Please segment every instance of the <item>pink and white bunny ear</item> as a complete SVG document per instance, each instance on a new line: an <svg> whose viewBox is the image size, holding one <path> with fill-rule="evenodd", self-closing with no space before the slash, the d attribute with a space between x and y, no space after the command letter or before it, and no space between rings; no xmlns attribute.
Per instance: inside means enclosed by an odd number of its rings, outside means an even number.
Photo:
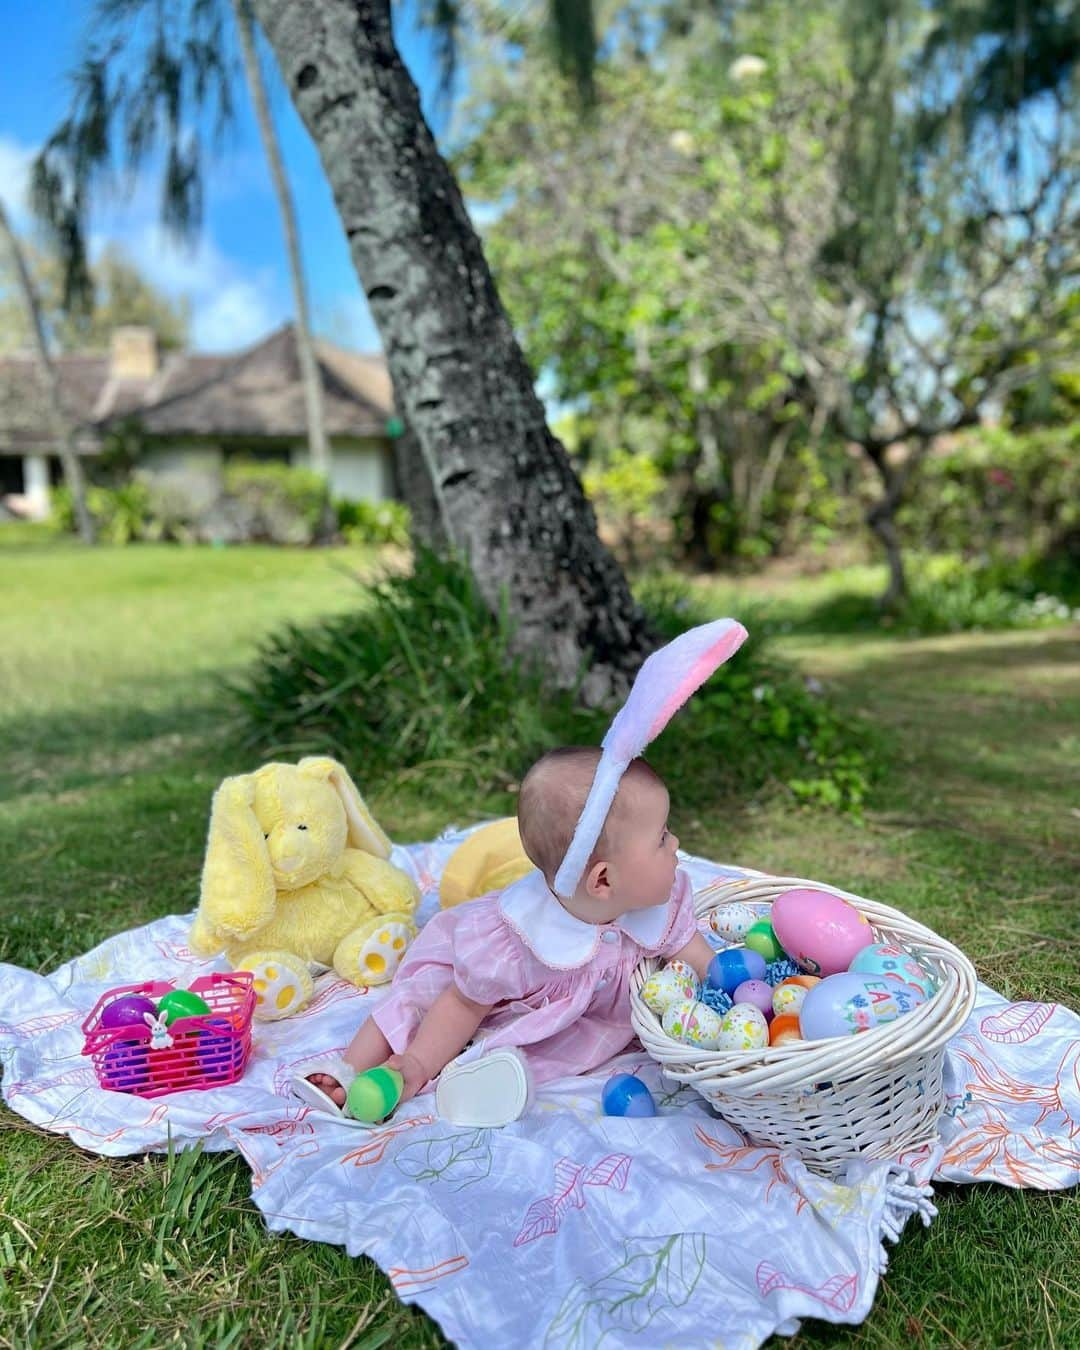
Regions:
<svg viewBox="0 0 1080 1350"><path fill-rule="evenodd" d="M748 631L734 619L721 619L688 630L646 659L625 703L614 718L602 742L602 756L569 849L555 877L554 890L560 897L573 895L602 830L623 773L629 765L664 728L675 713L717 668L730 658L746 639Z"/></svg>

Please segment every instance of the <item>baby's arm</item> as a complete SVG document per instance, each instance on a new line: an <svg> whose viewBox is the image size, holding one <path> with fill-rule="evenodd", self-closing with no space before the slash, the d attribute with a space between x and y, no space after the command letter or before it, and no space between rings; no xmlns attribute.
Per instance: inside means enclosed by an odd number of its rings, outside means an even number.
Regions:
<svg viewBox="0 0 1080 1350"><path fill-rule="evenodd" d="M386 1064L398 1069L404 1077L403 1100L408 1100L464 1049L493 1005L484 1005L468 999L452 983L438 998L423 1018L410 1044L402 1054L391 1057Z"/></svg>
<svg viewBox="0 0 1080 1350"><path fill-rule="evenodd" d="M711 962L716 953L700 932L697 932L684 947L675 954L673 959L678 959L686 962L691 965L700 979L704 980Z"/></svg>

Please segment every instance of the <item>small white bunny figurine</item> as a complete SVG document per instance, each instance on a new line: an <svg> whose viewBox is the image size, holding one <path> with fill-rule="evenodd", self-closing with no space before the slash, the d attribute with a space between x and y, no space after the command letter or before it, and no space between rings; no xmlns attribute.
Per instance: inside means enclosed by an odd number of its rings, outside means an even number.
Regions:
<svg viewBox="0 0 1080 1350"><path fill-rule="evenodd" d="M150 1050L160 1050L172 1048L173 1038L169 1032L164 1017L160 1017L148 1012L144 1012L143 1017L151 1032L150 1045Z"/></svg>

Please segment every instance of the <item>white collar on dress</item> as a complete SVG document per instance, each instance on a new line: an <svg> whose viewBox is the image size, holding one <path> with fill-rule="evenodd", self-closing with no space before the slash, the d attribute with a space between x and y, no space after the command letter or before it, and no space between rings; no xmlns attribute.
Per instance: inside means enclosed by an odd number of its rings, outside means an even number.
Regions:
<svg viewBox="0 0 1080 1350"><path fill-rule="evenodd" d="M644 947L656 947L666 932L670 900L660 905L627 913L610 925L590 924L571 915L552 893L542 873L537 869L507 887L500 896L499 907L505 919L538 959L545 965L558 969L575 969L585 964L595 955L605 928L618 928Z"/></svg>

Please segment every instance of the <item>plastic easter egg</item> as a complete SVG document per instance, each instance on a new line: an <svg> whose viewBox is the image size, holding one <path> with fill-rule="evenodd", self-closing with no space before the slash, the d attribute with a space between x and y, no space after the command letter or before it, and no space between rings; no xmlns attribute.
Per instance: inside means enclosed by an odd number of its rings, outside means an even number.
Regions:
<svg viewBox="0 0 1080 1350"><path fill-rule="evenodd" d="M769 1043L768 1028L765 1017L757 1007L747 1003L736 1003L723 1018L717 1048L732 1051L748 1051L762 1048Z"/></svg>
<svg viewBox="0 0 1080 1350"><path fill-rule="evenodd" d="M771 1046L775 1046L787 1044L804 1039L801 1030L798 1015L787 1013L775 1016L769 1028L769 1042Z"/></svg>
<svg viewBox="0 0 1080 1350"><path fill-rule="evenodd" d="M785 955L783 949L768 919L762 919L755 922L748 931L744 939L744 946L761 954L768 963Z"/></svg>
<svg viewBox="0 0 1080 1350"><path fill-rule="evenodd" d="M231 1034L232 1026L228 1019L223 1017L208 1018L208 1026L214 1029L196 1032L196 1058L200 1069L208 1078L221 1078L230 1074L233 1069L237 1043Z"/></svg>
<svg viewBox="0 0 1080 1350"><path fill-rule="evenodd" d="M741 943L747 933L757 920L758 916L752 908L746 904L735 902L723 906L709 913L708 923L712 931L729 943Z"/></svg>
<svg viewBox="0 0 1080 1350"><path fill-rule="evenodd" d="M702 1049L714 1049L720 1032L721 1016L697 1000L684 1000L670 1007L662 1019L663 1030L674 1040Z"/></svg>
<svg viewBox="0 0 1080 1350"><path fill-rule="evenodd" d="M620 1073L609 1078L603 1087L601 1099L604 1115L618 1117L650 1117L656 1115L656 1108L654 1100L646 1084L635 1075Z"/></svg>
<svg viewBox="0 0 1080 1350"><path fill-rule="evenodd" d="M735 1004L746 1003L758 1008L769 1021L773 1015L773 992L769 985L760 980L747 980L738 985L732 995Z"/></svg>
<svg viewBox="0 0 1080 1350"><path fill-rule="evenodd" d="M668 967L655 972L645 982L641 991L643 1002L661 1018L674 1003L688 999L696 999L699 989L696 976L692 983L687 981L684 976Z"/></svg>
<svg viewBox="0 0 1080 1350"><path fill-rule="evenodd" d="M112 1042L105 1050L103 1060L103 1079L102 1086L117 1091L133 1092L145 1087L149 1081L147 1041L127 1040Z"/></svg>
<svg viewBox="0 0 1080 1350"><path fill-rule="evenodd" d="M772 926L785 951L809 974L825 976L845 972L858 951L873 942L873 934L868 921L857 909L842 898L823 891L799 888L782 893L773 903L771 915Z"/></svg>
<svg viewBox="0 0 1080 1350"><path fill-rule="evenodd" d="M819 977L804 975L784 979L772 991L772 1007L775 1015L792 1014L798 1014L809 989L821 982Z"/></svg>
<svg viewBox="0 0 1080 1350"><path fill-rule="evenodd" d="M346 1094L346 1103L349 1113L354 1119L368 1123L379 1122L392 1112L400 1100L403 1088L403 1077L397 1070L384 1066L379 1066L358 1075L353 1081Z"/></svg>
<svg viewBox="0 0 1080 1350"><path fill-rule="evenodd" d="M926 999L917 989L895 980L849 972L843 972L825 978L807 994L799 1014L800 1027L805 1038L811 1040L825 1039L854 1034L888 1023L912 1010Z"/></svg>
<svg viewBox="0 0 1080 1350"><path fill-rule="evenodd" d="M709 965L706 983L713 988L722 989L729 994L733 993L737 986L747 980L763 980L767 963L761 954L743 947L732 947L717 953Z"/></svg>
<svg viewBox="0 0 1080 1350"><path fill-rule="evenodd" d="M158 1016L162 1017L168 1026L183 1017L207 1015L211 1011L209 1005L198 995L187 989L175 989L166 994L159 1000L156 1010Z"/></svg>
<svg viewBox="0 0 1080 1350"><path fill-rule="evenodd" d="M125 994L105 1005L100 1016L100 1027L111 1029L128 1025L144 1026L144 1013L155 1014L157 1010L154 1002L144 995Z"/></svg>
<svg viewBox="0 0 1080 1350"><path fill-rule="evenodd" d="M861 949L848 966L851 972L897 979L918 989L929 999L936 987L933 977L910 952L893 944L877 943Z"/></svg>

